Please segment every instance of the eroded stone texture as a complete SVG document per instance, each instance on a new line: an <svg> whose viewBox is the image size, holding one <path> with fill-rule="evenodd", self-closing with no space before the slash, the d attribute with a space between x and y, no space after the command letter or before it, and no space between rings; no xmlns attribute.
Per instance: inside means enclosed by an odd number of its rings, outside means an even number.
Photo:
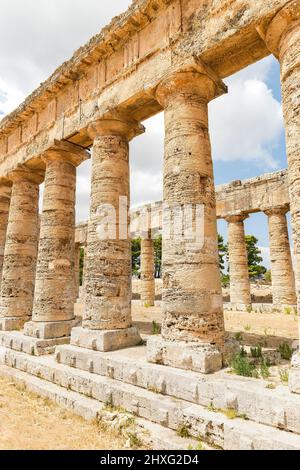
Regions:
<svg viewBox="0 0 300 470"><path fill-rule="evenodd" d="M43 179L43 175L23 168L12 172L9 177L13 183L12 188L4 256L0 304L0 329L6 330L19 329L31 317L33 299L38 240L38 215L39 185Z"/></svg>
<svg viewBox="0 0 300 470"><path fill-rule="evenodd" d="M11 191L11 184L8 179L0 179L0 286L1 288L2 273L4 254L5 245L6 239L6 235L8 220L9 210Z"/></svg>
<svg viewBox="0 0 300 470"><path fill-rule="evenodd" d="M149 306L154 306L155 300L155 288L154 265L154 249L153 240L150 238L141 238L141 285L140 289L141 301L142 305Z"/></svg>
<svg viewBox="0 0 300 470"><path fill-rule="evenodd" d="M248 217L244 214L228 216L226 219L228 223L228 247L229 257L230 279L230 298L231 304L237 305L241 304L246 306L251 304L250 284L248 266L248 261L247 250L245 240L244 220Z"/></svg>
<svg viewBox="0 0 300 470"><path fill-rule="evenodd" d="M287 154L290 191L290 204L294 244L294 249L296 265L296 287L298 302L298 313L300 308L300 212L299 205L300 183L300 143L299 139L300 131L300 56L300 0L295 0L290 2L281 10L277 14L269 26L266 36L266 42L271 51L279 58L281 69L282 96L284 116L285 121Z"/></svg>
<svg viewBox="0 0 300 470"><path fill-rule="evenodd" d="M31 336L43 337L43 323L55 322L56 326L53 330L53 337L59 337L59 323L74 320L74 261L75 245L74 241L75 231L75 200L76 178L76 166L88 157L86 152L70 144L58 144L43 156L46 164L45 187L43 201L43 209L40 230L40 236L37 265L32 322L25 325L24 333ZM63 332L65 337L65 326L62 325ZM39 330L39 323L42 324Z"/></svg>
<svg viewBox="0 0 300 470"><path fill-rule="evenodd" d="M224 341L224 329L222 303L221 284L218 262L218 251L216 221L216 204L210 142L208 130L208 102L215 97L220 91L215 81L204 74L187 72L176 75L160 85L157 91L157 98L165 109L165 148L164 171L164 201L170 209L185 205L199 206L204 208L203 221L203 239L199 244L193 239L180 239L171 231L169 239L163 238L163 312L162 337L166 340L181 340L200 343L213 343L222 346ZM174 211L171 217L171 224L176 216ZM167 233L169 227L164 227Z"/></svg>
<svg viewBox="0 0 300 470"><path fill-rule="evenodd" d="M278 306L283 305L292 305L296 304L295 282L292 263L289 240L286 213L289 209L286 207L279 207L265 212L268 217L270 246L270 255L272 279L272 284L273 304Z"/></svg>
<svg viewBox="0 0 300 470"><path fill-rule="evenodd" d="M128 209L130 202L129 179L129 141L133 136L142 131L142 127L138 123L128 120L122 116L117 115L109 119L96 122L90 127L90 133L94 140L92 160L92 179L90 217L88 228L87 244L85 260L85 303L83 321L83 328L97 330L104 330L125 329L130 327L132 322L131 315L131 242L128 231L129 222Z"/></svg>

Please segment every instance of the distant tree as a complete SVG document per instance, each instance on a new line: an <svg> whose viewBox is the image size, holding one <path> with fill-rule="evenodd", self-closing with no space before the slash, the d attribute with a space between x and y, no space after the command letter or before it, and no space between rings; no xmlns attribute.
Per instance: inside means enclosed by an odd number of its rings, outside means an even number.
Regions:
<svg viewBox="0 0 300 470"><path fill-rule="evenodd" d="M141 246L141 238L134 238L136 239L132 239L132 274L139 277L140 275L140 266Z"/></svg>
<svg viewBox="0 0 300 470"><path fill-rule="evenodd" d="M225 261L228 255L228 245L224 243L224 238L219 233L218 236L218 243L219 261L219 266L221 271L223 272L225 268Z"/></svg>
<svg viewBox="0 0 300 470"><path fill-rule="evenodd" d="M155 272L155 278L161 278L162 254L162 235L159 235L155 237L153 241L154 245L154 254Z"/></svg>
<svg viewBox="0 0 300 470"><path fill-rule="evenodd" d="M248 256L248 260L249 274L250 278L255 278L260 277L265 274L267 270L261 263L263 259L261 255L261 251L257 245L258 244L258 240L255 236L251 235L246 235L245 238Z"/></svg>
<svg viewBox="0 0 300 470"><path fill-rule="evenodd" d="M267 283L271 283L272 279L271 272L270 270L267 270L264 276L264 278Z"/></svg>

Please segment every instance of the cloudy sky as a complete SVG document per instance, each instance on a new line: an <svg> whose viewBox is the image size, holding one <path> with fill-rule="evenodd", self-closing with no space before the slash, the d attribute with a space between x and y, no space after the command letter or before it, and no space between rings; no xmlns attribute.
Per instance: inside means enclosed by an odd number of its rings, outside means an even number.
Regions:
<svg viewBox="0 0 300 470"><path fill-rule="evenodd" d="M72 55L74 51L95 34L114 16L125 10L131 1L125 0L1 0L0 33L0 118L11 111L59 65ZM274 58L270 57L225 80L230 90L228 95L219 98L210 104L210 123L216 183L221 184L237 179L242 179L287 167L286 161L280 91L279 68ZM159 200L162 196L163 126L163 115L160 114L145 122L146 133L131 142L131 183L132 205ZM90 163L86 162L78 170L77 213L77 221L88 219L89 207ZM246 232L257 236L264 253L265 263L268 264L268 238L266 217L262 214L255 214L246 223ZM219 224L219 231L227 238L226 224L222 220Z"/></svg>

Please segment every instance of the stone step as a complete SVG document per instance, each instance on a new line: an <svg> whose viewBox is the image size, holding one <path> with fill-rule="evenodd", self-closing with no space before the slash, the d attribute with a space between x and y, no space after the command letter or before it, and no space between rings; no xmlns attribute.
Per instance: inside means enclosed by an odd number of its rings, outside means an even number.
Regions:
<svg viewBox="0 0 300 470"><path fill-rule="evenodd" d="M40 339L28 336L25 336L22 332L18 331L8 332L0 332L0 346L1 346L32 355L38 356L46 354L53 354L55 351L56 345L66 344L70 342L70 337L66 337L51 339Z"/></svg>
<svg viewBox="0 0 300 470"><path fill-rule="evenodd" d="M129 384L206 407L211 407L217 409L234 409L239 414L244 414L253 421L300 434L300 396L292 394L287 386L280 385L273 389L266 388L269 382L262 380L235 376L225 371L207 375L149 363L146 359L146 347L130 348L126 350L104 353L85 349L70 345L56 347L56 360L62 364L99 375L112 378L121 382Z"/></svg>
<svg viewBox="0 0 300 470"><path fill-rule="evenodd" d="M119 410L116 419L116 413L112 410L107 410L104 404L94 399L86 397L76 392L71 391L21 371L2 365L0 368L0 374L21 385L31 392L48 399L54 402L63 408L80 416L88 421L101 421L115 430L119 423L124 433L125 437L133 432L142 444L148 448L160 450L182 450L202 448L209 451L212 448L206 444L191 438L185 438L178 436L176 432L144 419L135 417ZM127 419L131 423L134 418L134 428L124 429L124 422Z"/></svg>
<svg viewBox="0 0 300 470"><path fill-rule="evenodd" d="M6 365L24 372L72 391L114 407L120 407L135 415L180 433L188 432L190 436L204 441L213 446L227 450L300 450L300 436L295 434L234 416L230 418L220 411L209 409L199 405L192 404L186 401L170 397L110 378L98 375L57 363L53 357L49 356L34 357L22 353L6 349L5 360Z"/></svg>

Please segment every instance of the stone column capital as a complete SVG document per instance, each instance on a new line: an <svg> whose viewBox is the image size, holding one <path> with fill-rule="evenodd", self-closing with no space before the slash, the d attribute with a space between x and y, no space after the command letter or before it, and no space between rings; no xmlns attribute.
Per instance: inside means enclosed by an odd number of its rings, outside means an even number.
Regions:
<svg viewBox="0 0 300 470"><path fill-rule="evenodd" d="M203 66L201 71L190 70L178 72L175 73L164 80L159 84L156 90L156 100L164 107L166 107L167 103L177 97L179 97L185 94L194 95L206 102L208 102L221 95L227 92L227 86L211 71Z"/></svg>
<svg viewBox="0 0 300 470"><path fill-rule="evenodd" d="M108 113L104 116L95 121L88 126L88 133L91 138L94 139L101 136L114 135L119 135L125 137L129 141L140 134L144 133L145 129L144 126L137 121L133 119L125 113L121 112L113 111Z"/></svg>
<svg viewBox="0 0 300 470"><path fill-rule="evenodd" d="M278 206L277 206L263 210L263 211L268 217L274 215L285 215L289 210L289 206L287 203L286 205Z"/></svg>
<svg viewBox="0 0 300 470"><path fill-rule="evenodd" d="M249 216L249 214L244 213L241 213L237 214L232 214L225 217L225 220L229 223L240 223L245 221Z"/></svg>
<svg viewBox="0 0 300 470"><path fill-rule="evenodd" d="M66 141L61 141L55 140L54 145L44 152L42 156L42 160L46 163L53 161L62 161L71 163L75 167L79 166L82 162L90 158L90 156L88 152L82 148L76 145Z"/></svg>
<svg viewBox="0 0 300 470"><path fill-rule="evenodd" d="M44 181L44 173L43 171L33 170L28 168L23 165L19 165L16 169L13 170L8 173L7 177L12 183L25 181L33 183L40 184Z"/></svg>
<svg viewBox="0 0 300 470"><path fill-rule="evenodd" d="M265 42L270 51L278 58L286 36L296 25L300 26L300 0L292 0L283 7L275 16L271 21L266 29L265 38Z"/></svg>

